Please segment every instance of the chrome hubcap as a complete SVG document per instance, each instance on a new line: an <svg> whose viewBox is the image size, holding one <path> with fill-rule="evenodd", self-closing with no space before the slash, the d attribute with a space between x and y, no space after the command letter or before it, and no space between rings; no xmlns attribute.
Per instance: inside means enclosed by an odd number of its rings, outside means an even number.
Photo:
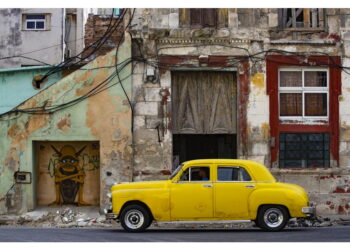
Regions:
<svg viewBox="0 0 350 250"><path fill-rule="evenodd" d="M133 210L129 210L126 214L124 220L125 223L129 228L136 229L140 228L143 225L144 219L143 213L138 210L132 209Z"/></svg>
<svg viewBox="0 0 350 250"><path fill-rule="evenodd" d="M264 216L264 221L269 227L274 228L280 226L283 222L283 214L280 209L274 208L269 208L271 209L266 210Z"/></svg>

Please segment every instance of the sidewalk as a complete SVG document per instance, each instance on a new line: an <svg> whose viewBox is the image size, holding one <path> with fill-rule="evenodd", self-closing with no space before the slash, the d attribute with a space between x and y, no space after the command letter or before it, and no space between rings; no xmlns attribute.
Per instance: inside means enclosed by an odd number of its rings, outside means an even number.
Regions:
<svg viewBox="0 0 350 250"><path fill-rule="evenodd" d="M25 213L21 215L0 215L0 226L19 226L36 227L59 228L82 227L120 227L120 224L115 221L107 221L104 215L100 215L98 207L75 207L67 206L65 207L40 207L33 211ZM350 215L322 215L315 218L306 220L302 218L298 219L293 218L288 222L287 227L324 227L340 225L350 226ZM195 223L191 224L185 223L160 223L154 222L151 227L160 228L246 228L255 226L255 222L235 223Z"/></svg>

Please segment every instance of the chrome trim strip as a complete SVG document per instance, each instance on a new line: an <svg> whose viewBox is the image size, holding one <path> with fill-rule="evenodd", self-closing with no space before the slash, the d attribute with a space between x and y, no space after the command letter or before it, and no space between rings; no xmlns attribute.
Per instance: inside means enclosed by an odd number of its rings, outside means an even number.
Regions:
<svg viewBox="0 0 350 250"><path fill-rule="evenodd" d="M105 216L107 220L110 219L117 219L118 215L113 213L106 213Z"/></svg>
<svg viewBox="0 0 350 250"><path fill-rule="evenodd" d="M211 221L206 221L202 220L204 221L157 221L155 222L159 224L164 223L169 223L174 224L178 223L189 224L195 224L212 223L247 223L252 221L250 220L229 220Z"/></svg>
<svg viewBox="0 0 350 250"><path fill-rule="evenodd" d="M276 182L268 181L179 181L177 182L172 182L175 183L183 183L190 184L211 183L274 183Z"/></svg>

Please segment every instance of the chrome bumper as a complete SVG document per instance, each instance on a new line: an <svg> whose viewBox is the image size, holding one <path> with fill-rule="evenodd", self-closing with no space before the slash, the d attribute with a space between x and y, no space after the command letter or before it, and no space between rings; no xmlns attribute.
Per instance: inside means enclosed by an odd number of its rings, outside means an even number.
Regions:
<svg viewBox="0 0 350 250"><path fill-rule="evenodd" d="M118 215L112 212L112 209L105 209L103 210L106 218L106 220L113 220L117 219Z"/></svg>
<svg viewBox="0 0 350 250"><path fill-rule="evenodd" d="M310 215L314 215L316 212L316 207L312 206L313 207L303 207L302 209L302 213Z"/></svg>

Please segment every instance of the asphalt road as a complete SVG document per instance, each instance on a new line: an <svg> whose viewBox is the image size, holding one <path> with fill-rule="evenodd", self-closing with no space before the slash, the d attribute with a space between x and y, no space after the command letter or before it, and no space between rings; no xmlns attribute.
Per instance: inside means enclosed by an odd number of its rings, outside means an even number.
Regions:
<svg viewBox="0 0 350 250"><path fill-rule="evenodd" d="M350 242L350 226L332 226L334 227L310 228L289 228L279 232L264 232L258 229L253 228L249 229L191 229L150 229L142 233L129 233L120 229L106 228L69 228L65 229L59 228L36 228L14 227L0 227L0 242Z"/></svg>

